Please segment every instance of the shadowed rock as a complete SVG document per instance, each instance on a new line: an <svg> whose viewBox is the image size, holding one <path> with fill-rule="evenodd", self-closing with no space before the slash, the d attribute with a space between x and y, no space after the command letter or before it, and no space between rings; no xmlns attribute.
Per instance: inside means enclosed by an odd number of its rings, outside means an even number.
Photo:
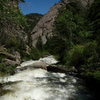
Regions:
<svg viewBox="0 0 100 100"><path fill-rule="evenodd" d="M15 55L11 54L7 52L0 52L0 57L1 55L5 57L4 59L3 57L3 61L2 59L3 63L5 63L7 65L19 65L21 60L20 55L18 52L15 52Z"/></svg>

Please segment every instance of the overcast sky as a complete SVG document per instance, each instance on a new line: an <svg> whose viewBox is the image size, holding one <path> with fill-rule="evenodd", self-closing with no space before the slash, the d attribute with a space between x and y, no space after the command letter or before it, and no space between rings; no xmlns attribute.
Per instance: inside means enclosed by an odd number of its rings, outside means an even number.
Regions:
<svg viewBox="0 0 100 100"><path fill-rule="evenodd" d="M23 3L20 3L19 6L21 9L23 13L23 14L36 13L44 14L56 3L60 1L61 0L24 0L27 2Z"/></svg>

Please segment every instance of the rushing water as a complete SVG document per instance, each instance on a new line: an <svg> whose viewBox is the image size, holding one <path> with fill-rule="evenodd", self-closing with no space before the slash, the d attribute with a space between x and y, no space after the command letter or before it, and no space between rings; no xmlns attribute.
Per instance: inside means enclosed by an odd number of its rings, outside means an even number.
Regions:
<svg viewBox="0 0 100 100"><path fill-rule="evenodd" d="M75 77L63 74L64 73L55 73L47 72L46 70L40 69L26 69L28 70L21 71L12 76L6 77L4 78L0 78L0 82L4 83L8 83L2 87L1 93L3 92L2 96L1 94L0 96L0 100L91 100L91 96L88 92L86 88L81 84L81 80ZM4 92L5 91L7 92Z"/></svg>

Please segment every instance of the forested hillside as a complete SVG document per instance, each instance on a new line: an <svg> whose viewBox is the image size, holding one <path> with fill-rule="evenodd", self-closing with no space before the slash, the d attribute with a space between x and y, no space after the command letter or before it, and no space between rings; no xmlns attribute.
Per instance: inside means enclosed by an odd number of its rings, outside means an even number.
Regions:
<svg viewBox="0 0 100 100"><path fill-rule="evenodd" d="M100 0L95 0L93 4L91 5L87 5L87 7L84 7L81 2L73 0L73 1L66 5L66 7L61 7L63 8L59 10L59 14L57 18L56 19L55 23L54 36L48 40L48 41L44 47L45 48L52 54L56 55L61 62L62 64L66 65L66 68L75 67L81 75L83 75L88 76L100 81L100 34L99 36L100 30Z"/></svg>
<svg viewBox="0 0 100 100"><path fill-rule="evenodd" d="M23 15L18 5L20 2L24 2L24 0L1 0L0 3L0 73L13 73L16 66L20 64L23 60L30 59L31 59L33 54L30 53L32 52L31 49L32 49L31 45L32 43L30 34L32 30L36 24L42 16L43 15L37 14L31 14L24 16L26 15ZM37 50L36 48L36 50L34 49L36 52Z"/></svg>
<svg viewBox="0 0 100 100"><path fill-rule="evenodd" d="M32 41L31 32L32 30L35 26L42 16L43 15L37 14L30 14L25 16L21 13L19 8L18 5L19 2L24 2L23 0L19 1L15 0L2 0L4 1L0 1L0 28L1 26L0 33L0 59L1 73L3 69L5 71L2 66L11 65L17 65L22 61L22 57L24 60L29 59L38 59L46 55L50 55L51 54L56 56L60 62L62 64L66 66L66 68L71 68L74 66L81 75L88 76L93 78L100 81L100 34L99 36L100 29L100 0L96 0L92 3L88 0L87 5L84 6L84 2L77 0L73 0L66 4L66 6L63 6L66 0L63 0L59 3L53 7L49 13L55 18L57 16L55 22L53 24L54 19L52 18L50 21L50 27L53 25L52 37L48 39L47 43L43 46L41 42L42 42L41 37L36 41L38 41L36 46L37 48L32 47ZM48 30L48 32L52 30L50 29L51 30L48 29L49 25L49 21L48 21L50 18L48 13L47 15L45 15L47 19L41 19L40 23L44 20L44 25ZM57 9L59 10L59 14L57 15L56 16ZM53 16L53 12L55 10L55 14L55 16L54 16ZM40 28L42 28L40 24L39 29ZM38 30L38 27L35 28ZM15 62L12 62L13 59Z"/></svg>
<svg viewBox="0 0 100 100"><path fill-rule="evenodd" d="M91 98L85 90L83 86L88 87L90 93L94 95L92 100L97 100L98 96L100 98L99 94L100 88L100 0L62 0L53 6L48 13L44 15L33 13L27 15L23 15L18 5L21 2L26 2L23 0L0 0L0 83L0 98L4 96L4 98L7 91L8 94L13 93L8 97L20 98L19 93L21 93L23 100L30 99L34 98L33 94L37 91L41 92L38 97L40 98L35 100L41 99L45 94L46 98L41 100L47 100L47 96L51 96L50 100L57 98L57 100L66 100L67 95L75 98L68 98L68 100L88 100L88 97ZM12 88L5 88L6 84L8 86L12 86ZM49 95L49 93L54 92L58 94ZM4 77L5 75L9 76L10 74L14 74L9 77ZM29 70L22 71L25 67ZM27 84L28 93L25 88ZM83 79L82 84L79 80ZM12 94L16 92L19 95ZM40 70L34 69L34 67L39 69ZM51 63L55 61L57 63ZM38 89L37 86L41 86ZM46 96L46 92L49 91ZM73 95L74 91L76 93ZM58 98L62 96L61 99ZM33 68L31 71L31 67ZM14 88L15 90L11 89ZM52 86L52 91L51 89ZM63 96L64 93L64 98Z"/></svg>
<svg viewBox="0 0 100 100"><path fill-rule="evenodd" d="M14 66L20 63L20 56L21 52L24 52L26 48L27 40L27 36L24 30L24 26L26 25L26 19L22 14L20 11L19 6L18 8L18 3L21 2L25 2L22 0L0 0L0 72L8 73L10 72L12 73L14 68L15 68ZM7 66L9 67L6 67Z"/></svg>

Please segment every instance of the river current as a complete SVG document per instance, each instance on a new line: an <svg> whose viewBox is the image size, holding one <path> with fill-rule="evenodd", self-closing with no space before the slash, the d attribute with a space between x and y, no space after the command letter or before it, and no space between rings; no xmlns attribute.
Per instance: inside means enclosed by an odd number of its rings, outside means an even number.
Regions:
<svg viewBox="0 0 100 100"><path fill-rule="evenodd" d="M66 75L63 73L57 73L49 72L45 70L41 69L37 69L33 68L34 69L28 69L18 72L14 75L5 77L1 77L0 79L0 83L4 83L3 87L2 87L0 96L0 100L93 100L90 98L92 98L91 94L88 91L85 86L81 84L82 82L82 80L76 77L70 76L71 75Z"/></svg>

